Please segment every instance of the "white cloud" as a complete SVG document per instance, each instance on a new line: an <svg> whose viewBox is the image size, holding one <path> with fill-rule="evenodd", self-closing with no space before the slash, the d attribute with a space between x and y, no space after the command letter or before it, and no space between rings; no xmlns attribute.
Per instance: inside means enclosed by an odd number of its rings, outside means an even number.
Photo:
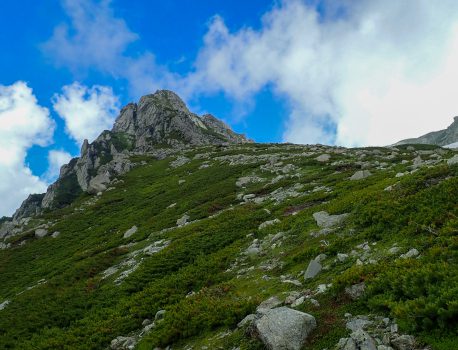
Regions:
<svg viewBox="0 0 458 350"><path fill-rule="evenodd" d="M19 206L24 199L31 193L43 193L48 185L34 175L25 163L26 153L28 149L34 145L46 146L51 142L54 129L54 123L50 117L48 109L40 106L31 89L23 82L18 82L9 86L0 85L0 196L2 200L0 204L0 215L11 215Z"/></svg>
<svg viewBox="0 0 458 350"><path fill-rule="evenodd" d="M289 101L291 109L290 119L285 123L284 140L295 142L333 142L346 145L386 144L448 126L457 112L456 91L455 85L458 78L458 3L451 1L436 3L425 1L374 1L340 2L338 12L334 11L337 2L327 2L329 16L319 14L316 9L301 2L292 0L282 2L263 17L262 26L258 31L247 27L232 34L219 16L213 19L196 63L196 70L182 83L185 89L201 91L203 86L209 92L222 91L241 101L251 98L264 87L271 86L275 92Z"/></svg>
<svg viewBox="0 0 458 350"><path fill-rule="evenodd" d="M130 87L131 94L136 97L155 90L160 86L159 82L170 75L165 69L156 64L154 55L147 51L136 54L128 54L130 46L139 39L138 35L130 30L124 20L116 16L111 7L111 1L107 0L98 1L88 0L63 0L62 5L69 18L69 22L58 25L54 30L53 36L41 46L43 50L57 65L69 67L76 73L83 74L88 71L95 69L99 71L127 81Z"/></svg>
<svg viewBox="0 0 458 350"><path fill-rule="evenodd" d="M72 158L71 154L63 150L50 150L48 153L48 168L44 176L48 183L55 181L58 177L60 172L61 165L68 164Z"/></svg>
<svg viewBox="0 0 458 350"><path fill-rule="evenodd" d="M153 53L145 51L138 55L129 55L129 46L140 38L128 28L127 24L113 13L109 1L65 0L64 7L71 21L67 24L57 27L53 36L44 46L45 51L59 63L77 70L93 68L129 82L132 95L136 96L153 91L157 87L173 89L188 99L200 94L223 92L238 105L250 105L258 92L267 87L289 102L290 116L285 122L284 140L303 143L320 142L348 145L388 144L403 138L413 137L429 131L446 127L457 112L455 83L458 77L458 3L452 0L433 2L428 0L380 1L369 0L355 1L320 1L321 12L317 11L316 1L280 0L263 16L260 28L243 27L231 32L219 15L213 18L195 62L193 72L181 77L156 64Z"/></svg>
<svg viewBox="0 0 458 350"><path fill-rule="evenodd" d="M62 94L56 94L53 98L53 108L65 122L66 126L66 131L80 146L85 138L91 142L104 130L111 128L118 113L120 103L118 98L113 92L111 88L97 85L90 88L78 83L73 84L62 87Z"/></svg>

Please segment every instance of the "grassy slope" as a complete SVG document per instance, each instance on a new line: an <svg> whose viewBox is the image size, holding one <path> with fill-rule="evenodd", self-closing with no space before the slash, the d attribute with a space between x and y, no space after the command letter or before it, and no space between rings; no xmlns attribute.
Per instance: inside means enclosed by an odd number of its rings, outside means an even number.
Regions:
<svg viewBox="0 0 458 350"><path fill-rule="evenodd" d="M333 154L332 161L341 159L346 164L333 166L315 161L313 156L299 156L306 148L282 146L253 145L221 151L209 158L211 167L198 169L204 160L196 160L176 169L169 168L170 160L156 161L143 157L147 164L128 173L114 190L105 192L97 201L83 194L72 206L46 214L42 219L54 223L50 231L60 231L60 237L36 239L29 233L14 239L14 248L0 251L0 302L7 299L12 301L0 314L0 348L41 349L104 349L117 335L127 335L140 329L144 318L152 318L159 309L167 309L165 319L140 342L139 349L148 349L173 343L176 349L188 344L224 348L261 349L261 344L234 327L246 315L252 312L260 302L268 297L306 288L314 289L320 283L333 283L332 290L317 297L320 307L305 303L297 309L314 314L319 326L307 345L313 349L331 347L346 333L343 318L345 312L386 314L396 318L403 329L430 343L434 349L448 349L457 339L456 333L458 313L457 229L458 168L440 165L397 179L393 175L408 168L399 162L403 159L411 161L415 155L411 152L386 162L395 164L388 170L371 170L375 175L361 181L347 181L356 169L354 156ZM332 192L317 191L279 203L270 202L240 205L235 195L241 190L234 184L239 177L254 173L271 180L275 175L258 168L265 163L233 165L212 160L216 155L245 154L270 154L278 152L284 155L297 153L298 157L283 162L296 164L300 177L284 179L274 184L258 183L248 185L244 192L260 195L301 182L304 192L322 184L332 188ZM144 256L141 265L118 286L113 283L118 274L102 280L102 271L125 260L128 254L160 239L172 240L167 248L151 257ZM333 213L351 212L345 227L325 237L312 238L309 233L317 228L311 215L320 209ZM230 272L226 271L254 239L279 232L287 232L283 245L267 249L263 255L250 257ZM296 277L318 253L326 253L329 268L301 288L280 281L281 274ZM375 244L372 252L377 264L357 266L353 257L343 264L334 262L336 253L348 253L365 240ZM343 291L344 287L360 281L366 281L369 290L361 301L351 302ZM396 260L385 252L396 242L404 253L413 246L421 252L421 259ZM197 222L166 232L185 213ZM278 258L283 265L267 272L259 268L260 264ZM259 223L279 217L281 224L258 230ZM140 230L125 240L122 234L135 224ZM395 190L388 192L383 188L398 182ZM42 278L47 282L27 291ZM188 157L211 149L189 152ZM26 245L18 246L19 241L28 238ZM239 271L253 265L253 270ZM224 337L217 335L231 329ZM178 186L180 178L187 181ZM300 209L297 215L287 215ZM187 298L189 292L198 292Z"/></svg>

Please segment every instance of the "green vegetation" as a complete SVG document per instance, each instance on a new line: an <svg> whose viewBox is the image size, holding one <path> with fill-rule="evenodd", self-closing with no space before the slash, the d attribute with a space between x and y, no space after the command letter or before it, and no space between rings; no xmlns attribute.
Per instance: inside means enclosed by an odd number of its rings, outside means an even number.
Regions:
<svg viewBox="0 0 458 350"><path fill-rule="evenodd" d="M13 247L0 251L0 302L11 301L0 313L0 349L105 349L115 337L139 334L144 319L153 320L157 310L166 310L164 318L139 341L138 349L151 349L172 344L174 349L182 349L188 345L227 349L263 349L262 343L236 326L244 317L254 311L258 304L274 294L284 299L290 292L305 289L315 290L319 284L333 284L329 291L315 296L320 306L306 302L296 308L316 316L318 327L307 342L307 349L332 348L341 337L347 336L343 314L376 314L395 318L401 329L438 350L449 349L458 342L458 205L458 166L448 166L443 162L397 178L395 173L408 171L416 155L403 146L398 155L390 158L388 149L359 149L331 154L331 162L319 163L314 157L329 150L308 154L309 148L300 146L251 144L227 147L205 147L185 153L192 161L175 169L168 166L173 158L158 161L144 156L133 157L134 162L147 161L122 177L114 189L94 197L78 192L76 178L68 177L58 201L63 207L33 219L23 233L8 240ZM323 236L311 236L319 230L311 214L322 210L332 214L351 213L343 227ZM306 283L301 275L309 261L322 253L326 253L325 270ZM243 253L256 237L265 244L277 232L284 232L284 240L263 248L262 254L247 255ZM365 281L367 291L361 299L353 301L345 293L345 287ZM347 180L360 166L361 159L370 164L373 175L361 181ZM34 238L34 227L49 222L49 232L61 232L58 237ZM368 241L372 263L355 264L362 251L357 246ZM277 202L269 194L295 188L298 194ZM148 256L143 251L157 242L171 242L162 250ZM247 183L243 189L235 184L239 177L257 175L262 180ZM265 201L242 203L240 193L266 197ZM401 259L397 257L415 247L420 253L419 258ZM175 222L185 214L189 215L189 224L178 228ZM259 224L275 218L282 222L259 230ZM282 282L282 276L300 280L302 287ZM112 141L115 146L130 141L120 133ZM122 237L134 224L139 230L129 238ZM349 254L345 263L335 260L338 253ZM120 267L113 274L103 274L111 267ZM294 170L282 171L286 164L294 164ZM133 271L121 279L121 274L135 265ZM394 246L400 249L395 255L387 252ZM213 152L210 156L193 157L206 152ZM375 161L387 164L377 168ZM420 150L432 150L423 144Z"/></svg>

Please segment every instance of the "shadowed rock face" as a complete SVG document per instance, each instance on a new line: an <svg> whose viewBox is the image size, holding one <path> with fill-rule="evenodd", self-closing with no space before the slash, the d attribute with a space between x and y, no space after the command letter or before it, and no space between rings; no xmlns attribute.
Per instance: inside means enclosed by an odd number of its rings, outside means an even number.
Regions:
<svg viewBox="0 0 458 350"><path fill-rule="evenodd" d="M455 147L458 147L458 116L455 116L452 124L448 127L446 129L428 133L417 138L406 139L400 141L395 145L408 144L431 144L441 146L446 146L456 144Z"/></svg>
<svg viewBox="0 0 458 350"><path fill-rule="evenodd" d="M67 205L82 191L96 193L105 190L116 176L127 173L133 166L129 158L132 153L139 154L146 153L155 154L160 158L189 146L206 145L214 145L252 142L242 135L234 132L224 123L211 115L198 116L190 111L182 100L173 91L160 90L153 94L143 96L138 103L130 103L123 108L117 118L111 131L105 130L92 144L85 140L81 149L81 155L62 167L58 180L48 188L46 194L28 198L14 216L16 221L24 217L37 214L43 208L53 208Z"/></svg>

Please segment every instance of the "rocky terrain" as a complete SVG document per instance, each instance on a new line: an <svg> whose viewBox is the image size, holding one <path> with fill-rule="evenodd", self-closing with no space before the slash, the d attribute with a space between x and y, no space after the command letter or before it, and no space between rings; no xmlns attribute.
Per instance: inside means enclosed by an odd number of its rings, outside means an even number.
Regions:
<svg viewBox="0 0 458 350"><path fill-rule="evenodd" d="M213 116L195 116L173 92L159 91L123 108L112 130L103 132L95 142L82 145L81 156L62 167L59 179L42 195L31 195L10 219L2 219L0 231L0 349L253 349L292 350L310 349L361 350L455 349L458 341L458 248L458 152L432 145L402 145L383 148L348 148L318 145L256 144L235 133Z"/></svg>

